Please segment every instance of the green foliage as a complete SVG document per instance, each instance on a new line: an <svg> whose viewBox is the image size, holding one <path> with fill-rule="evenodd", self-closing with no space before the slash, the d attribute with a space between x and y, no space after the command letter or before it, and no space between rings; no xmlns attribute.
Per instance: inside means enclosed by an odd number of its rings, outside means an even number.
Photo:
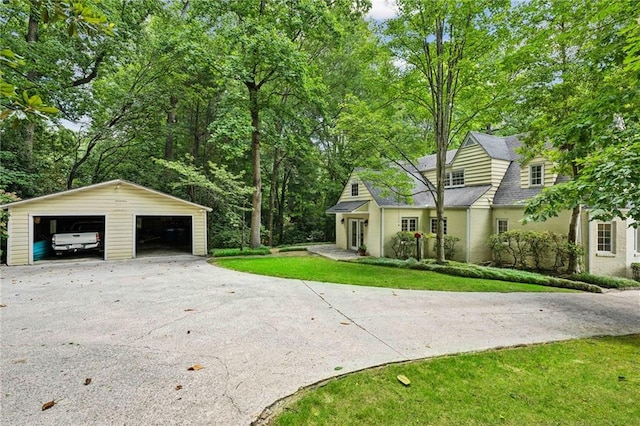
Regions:
<svg viewBox="0 0 640 426"><path fill-rule="evenodd" d="M301 252L305 252L309 249L305 246L283 246L278 249L279 253L294 252L298 252L303 251Z"/></svg>
<svg viewBox="0 0 640 426"><path fill-rule="evenodd" d="M265 247L260 248L256 249L247 248L243 249L210 249L211 256L216 257L225 257L246 256L263 255L267 255L271 253L270 249Z"/></svg>
<svg viewBox="0 0 640 426"><path fill-rule="evenodd" d="M414 234L410 232L405 231L401 231L392 236L392 249L394 252L396 258L401 259L406 259L416 256L416 244Z"/></svg>
<svg viewBox="0 0 640 426"><path fill-rule="evenodd" d="M0 209L0 252L3 246L8 237L7 229L9 217L8 209ZM16 194L11 192L7 192L2 188L0 186L0 205L7 204L13 202L21 200Z"/></svg>
<svg viewBox="0 0 640 426"><path fill-rule="evenodd" d="M637 281L629 279L617 277L612 277L595 275L588 273L580 273L578 274L572 274L570 277L572 280L579 281L596 285L601 287L608 288L615 288L619 289L630 288L636 288L640 287Z"/></svg>
<svg viewBox="0 0 640 426"><path fill-rule="evenodd" d="M217 265L237 270L270 276L335 283L404 289L450 291L463 292L467 291L516 292L544 292L567 291L549 287L493 280L477 279L471 280L467 278L448 275L418 269L419 264L414 260L405 261L389 259L383 266L387 266L395 262L401 265L405 265L402 269L385 267L357 262L339 262L315 256L271 256L253 258L215 259ZM406 265L416 265L415 269L409 269Z"/></svg>
<svg viewBox="0 0 640 426"><path fill-rule="evenodd" d="M412 362L402 362L343 375L303 389L281 403L267 423L279 426L309 424L319 425L336 424L398 425L425 424L437 426L450 425L549 425L610 424L625 425L637 423L637 402L640 397L640 388L637 384L638 349L640 336L636 334L630 336L594 338L438 357ZM397 380L399 374L411 379L411 386L403 387ZM595 399L586 399L584 395L596 395ZM569 389L581 390L572 393Z"/></svg>
<svg viewBox="0 0 640 426"><path fill-rule="evenodd" d="M456 243L460 241L460 238L453 236L448 235L444 235L444 255L446 260L450 260L454 258L456 251L455 247ZM437 241L434 241L433 250L436 251L437 249Z"/></svg>
<svg viewBox="0 0 640 426"><path fill-rule="evenodd" d="M448 275L461 277L490 280L496 280L519 283L524 283L599 293L603 291L598 287L581 281L553 277L526 271L522 271L510 269L480 266L472 264L448 261L446 264L439 264L432 261L426 261L418 262L414 259L405 260L384 258L367 258L357 260L358 263L362 263L380 266L401 268L436 272Z"/></svg>
<svg viewBox="0 0 640 426"><path fill-rule="evenodd" d="M534 268L539 271L546 270L551 270L557 273L562 272L571 253L580 261L584 254L584 250L581 246L569 243L564 235L547 231L536 231L513 230L502 233L491 235L486 245L491 249L494 264L501 265L510 260L512 268L527 269Z"/></svg>
<svg viewBox="0 0 640 426"><path fill-rule="evenodd" d="M631 267L633 276L636 281L640 281L640 263L636 262L632 263L631 262Z"/></svg>

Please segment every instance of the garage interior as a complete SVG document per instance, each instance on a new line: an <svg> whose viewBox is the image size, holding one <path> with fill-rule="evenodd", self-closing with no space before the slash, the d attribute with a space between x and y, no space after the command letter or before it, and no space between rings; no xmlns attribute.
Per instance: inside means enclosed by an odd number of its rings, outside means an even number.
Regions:
<svg viewBox="0 0 640 426"><path fill-rule="evenodd" d="M61 256L56 256L51 247L51 239L54 234L71 232L73 225L79 223L94 224L97 229L102 235L102 240L104 243L105 233L105 216L33 216L33 261L50 260L71 257L75 259L86 257L104 259L104 250L99 250L81 251L73 253L66 253Z"/></svg>
<svg viewBox="0 0 640 426"><path fill-rule="evenodd" d="M163 254L182 254L186 253L191 254L193 250L192 245L192 216L136 216L136 256L154 255Z"/></svg>

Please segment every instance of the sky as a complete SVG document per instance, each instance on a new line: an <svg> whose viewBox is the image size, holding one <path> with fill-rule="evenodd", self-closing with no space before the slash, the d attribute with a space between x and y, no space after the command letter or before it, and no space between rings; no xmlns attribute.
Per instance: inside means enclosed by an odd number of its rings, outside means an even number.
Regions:
<svg viewBox="0 0 640 426"><path fill-rule="evenodd" d="M394 17L396 13L395 6L395 0L372 0L372 7L367 16L372 19L378 21L385 20Z"/></svg>

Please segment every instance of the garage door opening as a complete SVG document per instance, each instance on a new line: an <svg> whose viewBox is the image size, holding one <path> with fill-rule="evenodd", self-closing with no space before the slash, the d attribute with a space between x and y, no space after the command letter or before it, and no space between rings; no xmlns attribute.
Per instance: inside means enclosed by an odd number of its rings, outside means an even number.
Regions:
<svg viewBox="0 0 640 426"><path fill-rule="evenodd" d="M136 216L136 257L158 255L193 254L192 239L192 216Z"/></svg>
<svg viewBox="0 0 640 426"><path fill-rule="evenodd" d="M76 260L84 258L99 259L104 259L105 225L105 216L34 216L32 221L33 233L33 261L61 259L72 259Z"/></svg>

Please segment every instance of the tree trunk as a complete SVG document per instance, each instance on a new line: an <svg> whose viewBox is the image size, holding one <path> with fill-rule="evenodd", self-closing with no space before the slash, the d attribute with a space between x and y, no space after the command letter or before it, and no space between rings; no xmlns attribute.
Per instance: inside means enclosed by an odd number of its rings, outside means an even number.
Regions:
<svg viewBox="0 0 640 426"><path fill-rule="evenodd" d="M27 43L36 43L38 39L38 32L40 13L35 4L31 1L27 31L25 38ZM35 122L31 121L27 125L27 137L25 143L26 153L29 163L31 163L34 143L35 131ZM27 79L33 82L36 78L37 75L34 69L27 73Z"/></svg>
<svg viewBox="0 0 640 426"><path fill-rule="evenodd" d="M435 102L435 140L437 149L436 164L436 212L437 218L436 241L436 262L440 264L445 263L444 240L444 187L446 160L446 153L448 145L448 127L446 117L446 110L451 106L444 100L449 98L445 92L445 74L443 61L444 49L444 24L440 19L436 19L436 37L435 44L436 50L435 89L432 94Z"/></svg>
<svg viewBox="0 0 640 426"><path fill-rule="evenodd" d="M177 121L177 116L176 111L178 100L178 98L172 95L170 98L170 104L166 122L167 124L167 134L165 143L164 156L164 160L172 160L173 156L174 134L173 135L175 124Z"/></svg>
<svg viewBox="0 0 640 426"><path fill-rule="evenodd" d="M573 207L572 211L567 240L570 245L577 246L577 231L578 221L581 210L580 205ZM578 269L579 262L577 250L569 249L568 260L567 273L571 274L579 272Z"/></svg>
<svg viewBox="0 0 640 426"><path fill-rule="evenodd" d="M25 39L28 43L33 43L37 42L38 38L38 28L40 16L40 12L35 4L31 0L27 32Z"/></svg>
<svg viewBox="0 0 640 426"><path fill-rule="evenodd" d="M261 204L262 200L261 185L261 170L260 147L260 122L259 117L258 88L256 84L252 82L247 82L246 85L249 92L250 110L252 125L252 157L253 179L254 192L252 198L252 210L250 236L250 248L259 248L261 244Z"/></svg>
<svg viewBox="0 0 640 426"><path fill-rule="evenodd" d="M280 148L276 147L274 150L273 166L272 166L269 198L268 225L268 245L273 247L274 221L274 214L277 192L279 170L280 160Z"/></svg>
<svg viewBox="0 0 640 426"><path fill-rule="evenodd" d="M284 172L281 187L278 206L278 216L277 220L278 224L278 243L282 244L284 237L284 212L286 196L286 190L290 176L291 176L291 170Z"/></svg>

